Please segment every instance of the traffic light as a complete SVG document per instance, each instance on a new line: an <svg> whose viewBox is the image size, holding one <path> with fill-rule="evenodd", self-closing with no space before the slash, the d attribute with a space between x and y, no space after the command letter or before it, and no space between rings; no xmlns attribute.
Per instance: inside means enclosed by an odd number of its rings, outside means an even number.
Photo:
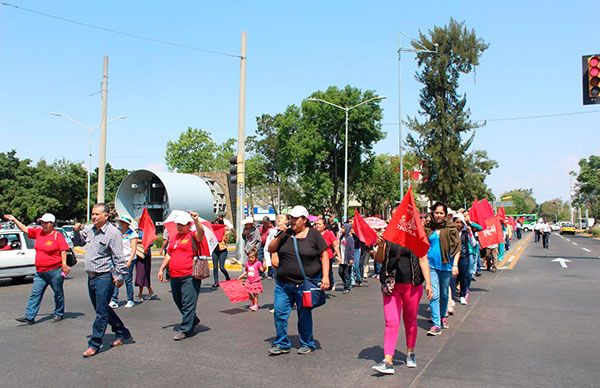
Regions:
<svg viewBox="0 0 600 388"><path fill-rule="evenodd" d="M230 175L229 179L231 184L237 184L238 165L237 156L238 155L234 155L230 160Z"/></svg>
<svg viewBox="0 0 600 388"><path fill-rule="evenodd" d="M583 105L600 104L600 54L582 56L583 68Z"/></svg>

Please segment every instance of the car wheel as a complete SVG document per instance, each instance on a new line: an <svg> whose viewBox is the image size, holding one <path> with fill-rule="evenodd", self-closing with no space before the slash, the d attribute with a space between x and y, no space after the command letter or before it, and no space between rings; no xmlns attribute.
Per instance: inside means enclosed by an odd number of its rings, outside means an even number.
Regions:
<svg viewBox="0 0 600 388"><path fill-rule="evenodd" d="M11 278L12 280L19 283L23 282L26 277L27 276L16 276Z"/></svg>

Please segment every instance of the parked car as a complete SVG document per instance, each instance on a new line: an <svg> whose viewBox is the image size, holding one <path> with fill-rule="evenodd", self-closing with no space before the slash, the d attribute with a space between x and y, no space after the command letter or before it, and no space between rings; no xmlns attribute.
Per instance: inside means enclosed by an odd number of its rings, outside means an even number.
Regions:
<svg viewBox="0 0 600 388"><path fill-rule="evenodd" d="M570 234L575 235L575 228L573 224L569 222L563 222L560 229L560 233L561 235L569 233Z"/></svg>
<svg viewBox="0 0 600 388"><path fill-rule="evenodd" d="M531 223L527 224L523 224L522 226L522 230L527 232L535 230L534 229L534 223Z"/></svg>
<svg viewBox="0 0 600 388"><path fill-rule="evenodd" d="M66 232L66 235L72 240L74 237L74 225L64 225L59 228ZM57 229L59 229L58 227Z"/></svg>
<svg viewBox="0 0 600 388"><path fill-rule="evenodd" d="M67 231L66 232L64 225L63 227L55 228L55 230L59 231L65 238L66 241L70 249L73 250L74 248L74 244L72 240L72 238Z"/></svg>
<svg viewBox="0 0 600 388"><path fill-rule="evenodd" d="M562 223L563 222L557 222L552 225L551 226L552 231L560 231Z"/></svg>
<svg viewBox="0 0 600 388"><path fill-rule="evenodd" d="M35 259L34 241L28 238L26 234L17 229L0 229L0 239L6 238L9 244L0 249L0 278L11 278L16 281L20 281L24 280L26 276L32 276L36 274Z"/></svg>

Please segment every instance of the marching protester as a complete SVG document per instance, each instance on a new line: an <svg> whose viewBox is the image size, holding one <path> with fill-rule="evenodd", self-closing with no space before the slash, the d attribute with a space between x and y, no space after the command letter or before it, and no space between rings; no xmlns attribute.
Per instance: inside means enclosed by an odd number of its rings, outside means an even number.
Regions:
<svg viewBox="0 0 600 388"><path fill-rule="evenodd" d="M448 306L450 285L451 276L458 276L458 260L460 252L460 242L458 232L453 221L447 217L448 213L448 208L443 202L437 202L430 208L432 212L425 226L425 230L427 234L430 246L429 250L427 254L430 270L431 283L433 294L430 300L431 317L433 322L431 329L426 333L431 336L436 336L441 334L441 328L449 328L446 315Z"/></svg>
<svg viewBox="0 0 600 388"><path fill-rule="evenodd" d="M335 288L335 282L333 274L333 262L336 257L340 257L339 241L335 235L331 230L327 229L324 218L318 218L315 222L315 229L322 234L324 239L327 244L327 252L329 257L330 263L329 272L329 276L331 284L331 289L334 290Z"/></svg>
<svg viewBox="0 0 600 388"><path fill-rule="evenodd" d="M543 219L539 219L541 220L539 228L540 233L542 238L543 248L545 249L549 249L549 240L551 233L552 230L547 219L544 223Z"/></svg>
<svg viewBox="0 0 600 388"><path fill-rule="evenodd" d="M419 303L423 293L423 284L424 282L427 299L431 300L433 294L430 279L430 269L427 256L419 258L410 250L395 243L386 241L380 236L374 260L382 264L380 278L383 301L385 323L384 340L384 360L371 368L376 371L383 374L394 374L393 359L399 333L401 315L404 323L406 342L406 358L405 363L407 367L413 368L417 367L415 349L418 329L417 320L417 315L419 308Z"/></svg>
<svg viewBox="0 0 600 388"><path fill-rule="evenodd" d="M261 235L259 229L255 227L253 217L249 216L242 221L244 228L242 233L242 237L244 242L244 252L242 252L242 267L244 266L247 260L247 252L249 252L255 248L259 250L262 248L261 241ZM259 261L262 261L262 256L259 256Z"/></svg>
<svg viewBox="0 0 600 388"><path fill-rule="evenodd" d="M74 244L78 246L86 245L85 262L85 270L88 275L88 292L96 313L92 334L88 342L88 349L83 353L83 357L92 357L97 353L102 345L102 341L107 325L111 326L112 330L116 335L116 339L110 346L115 347L123 345L126 340L131 338L131 334L114 310L108 306L115 289L123 286L123 278L127 275L126 258L123 252L122 234L114 225L108 222L109 212L108 206L102 202L93 206L91 217L93 223L83 228L81 224L76 224L74 228Z"/></svg>
<svg viewBox="0 0 600 388"><path fill-rule="evenodd" d="M134 307L133 270L137 261L136 259L139 236L131 227L132 220L126 216L121 216L115 219L117 226L121 232L122 236L123 252L126 258L126 265L127 271L124 279L124 283L126 288L127 300L125 307L128 308ZM114 309L119 307L118 300L119 288L115 288L112 298L109 306Z"/></svg>
<svg viewBox="0 0 600 388"><path fill-rule="evenodd" d="M228 252L227 243L229 239L230 235L230 228L225 225L225 230L223 236L219 242L218 246L214 249L212 254L213 272L213 278L214 282L211 288L215 289L219 287L219 269L225 277L225 280L230 280L230 275L225 267L225 263L227 258ZM215 224L225 224L222 215L215 220Z"/></svg>
<svg viewBox="0 0 600 388"><path fill-rule="evenodd" d="M56 220L54 214L46 213L38 220L42 228L28 228L11 214L4 215L5 219L12 222L24 233L30 238L35 240L34 248L36 252L35 257L36 272L34 276L33 285L24 316L15 319L21 323L33 324L38 313L43 296L47 287L51 287L54 293L54 299L55 305L53 322L57 322L63 319L65 306L63 285L64 277L69 274L70 268L67 264L67 252L69 247L63 235L54 229Z"/></svg>
<svg viewBox="0 0 600 388"><path fill-rule="evenodd" d="M143 302L143 292L144 286L148 291L147 300L155 299L157 296L151 285L152 252L150 246L144 253L143 257L138 256L135 262L135 284L138 288L138 294L137 299L133 301L139 303ZM141 245L143 235L143 231L138 229L139 243Z"/></svg>
<svg viewBox="0 0 600 388"><path fill-rule="evenodd" d="M340 262L338 272L343 284L343 294L349 294L351 287L352 270L354 262L354 256L355 252L353 235L351 233L352 225L347 223L343 225L343 233L341 241L341 246L340 253L341 251Z"/></svg>
<svg viewBox="0 0 600 388"><path fill-rule="evenodd" d="M197 302L202 280L193 279L192 274L194 257L199 250L200 244L204 237L204 230L197 212L180 212L175 215L174 220L177 230L177 234L171 237L167 248L167 252L159 269L158 280L163 283L167 281L164 271L168 266L173 299L182 316L182 320L177 334L173 338L176 342L191 336L195 327L200 321L196 314ZM192 225L195 225L196 231L191 231Z"/></svg>
<svg viewBox="0 0 600 388"><path fill-rule="evenodd" d="M460 249L458 265L458 282L460 286L460 303L466 306L469 295L469 292L472 276L470 272L470 249L478 244L477 243L472 233L468 227L464 215L461 213L456 213L454 217L454 221L459 232L460 244Z"/></svg>
<svg viewBox="0 0 600 388"><path fill-rule="evenodd" d="M308 212L304 206L296 206L289 212L291 228L278 227L280 231L269 245L269 252L278 254L278 263L274 293L274 319L276 331L276 337L268 352L272 355L278 355L290 352L291 344L287 332L289 317L293 306L296 305L298 317L298 329L301 346L298 350L298 354L310 354L316 347L313 335L312 309L303 307L303 290L302 285L306 277L314 281L321 280L320 286L323 291L329 289L329 258L327 254L327 244L320 233L309 226Z"/></svg>
<svg viewBox="0 0 600 388"><path fill-rule="evenodd" d="M283 228L287 228L288 216L284 214L279 214L276 218L276 227L270 229L266 239L265 244L263 248L264 254L265 265L268 265L267 274L267 279L274 279L276 267L278 266L277 255L278 254L269 252L268 248L275 235L278 231L280 227Z"/></svg>
<svg viewBox="0 0 600 388"><path fill-rule="evenodd" d="M257 260L258 251L257 248L252 248L251 252L247 252L248 260L245 265L242 274L237 278L240 280L245 279L245 283L244 285L249 297L251 304L249 308L252 311L258 311L259 307L259 294L263 293L263 288L260 275L265 269L264 264Z"/></svg>

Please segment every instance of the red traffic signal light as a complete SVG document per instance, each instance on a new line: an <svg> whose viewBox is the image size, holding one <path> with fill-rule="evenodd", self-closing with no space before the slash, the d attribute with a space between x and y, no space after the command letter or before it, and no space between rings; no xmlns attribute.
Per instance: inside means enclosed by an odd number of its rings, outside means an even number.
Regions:
<svg viewBox="0 0 600 388"><path fill-rule="evenodd" d="M596 54L597 55L582 56L583 62L583 101L584 105L593 104L600 104L600 55Z"/></svg>

